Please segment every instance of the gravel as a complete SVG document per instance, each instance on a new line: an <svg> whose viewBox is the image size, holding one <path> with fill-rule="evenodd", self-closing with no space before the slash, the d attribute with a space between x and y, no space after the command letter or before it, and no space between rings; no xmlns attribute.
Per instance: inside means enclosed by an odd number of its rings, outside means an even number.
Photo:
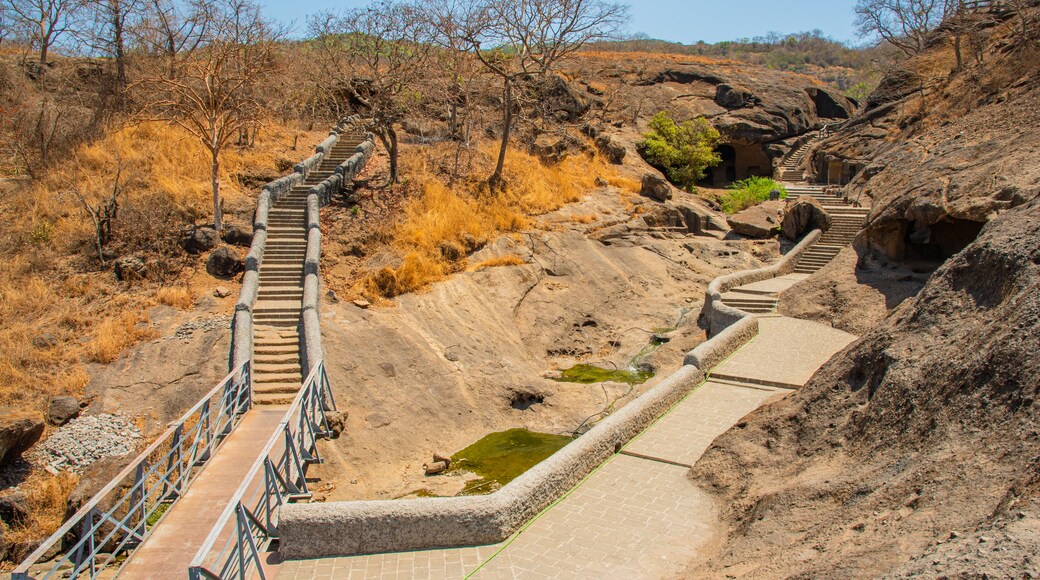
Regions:
<svg viewBox="0 0 1040 580"><path fill-rule="evenodd" d="M164 337L166 341L175 339L186 340L190 339L195 332L200 330L207 332L213 330L230 328L232 317L228 315L222 315L214 317L189 321L182 324L177 329L171 336Z"/></svg>
<svg viewBox="0 0 1040 580"><path fill-rule="evenodd" d="M131 419L125 416L116 414L98 414L74 419L55 432L42 443L33 448L28 454L32 462L51 471L60 470L79 472L99 460L110 457L120 457L136 451L143 434L135 427Z"/></svg>

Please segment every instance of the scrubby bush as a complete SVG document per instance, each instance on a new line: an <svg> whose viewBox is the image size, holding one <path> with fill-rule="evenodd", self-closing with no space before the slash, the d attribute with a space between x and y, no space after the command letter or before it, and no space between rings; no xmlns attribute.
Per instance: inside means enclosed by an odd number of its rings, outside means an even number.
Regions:
<svg viewBox="0 0 1040 580"><path fill-rule="evenodd" d="M656 114L649 123L649 130L638 144L639 153L652 165L664 171L672 182L690 192L694 191L696 182L704 178L707 169L721 163L721 158L715 150L721 138L719 131L712 127L703 117L678 124L668 112L663 111Z"/></svg>
<svg viewBox="0 0 1040 580"><path fill-rule="evenodd" d="M784 185L772 179L765 177L751 177L746 179L733 183L722 197L722 209L730 215L757 204L768 200L770 192L775 189L779 191L781 199L785 199L788 194Z"/></svg>

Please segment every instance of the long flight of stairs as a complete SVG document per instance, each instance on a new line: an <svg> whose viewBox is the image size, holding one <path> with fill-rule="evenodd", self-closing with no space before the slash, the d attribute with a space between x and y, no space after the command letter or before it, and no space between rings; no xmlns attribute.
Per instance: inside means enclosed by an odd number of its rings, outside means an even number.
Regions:
<svg viewBox="0 0 1040 580"><path fill-rule="evenodd" d="M825 193L823 186L801 185L788 186L788 199L795 199L804 195L814 197L828 213L832 219L831 228L825 232L817 242L804 253L795 268L796 273L810 274L814 273L831 261L843 248L851 244L856 235L862 228L869 213L869 208L855 207L846 203L842 197L831 193Z"/></svg>
<svg viewBox="0 0 1040 580"><path fill-rule="evenodd" d="M300 388L303 380L301 365L299 327L301 317L307 234L306 224L307 194L310 188L329 177L337 167L353 155L357 147L365 139L361 133L347 133L342 136L316 169L311 171L303 183L293 189L275 203L269 213L268 237L261 267L259 293L254 309L253 404L272 405L286 405L292 402Z"/></svg>
<svg viewBox="0 0 1040 580"><path fill-rule="evenodd" d="M800 167L810 147L817 139L814 138L806 142L788 156L784 161L780 169L780 180L786 182L805 182L805 173Z"/></svg>

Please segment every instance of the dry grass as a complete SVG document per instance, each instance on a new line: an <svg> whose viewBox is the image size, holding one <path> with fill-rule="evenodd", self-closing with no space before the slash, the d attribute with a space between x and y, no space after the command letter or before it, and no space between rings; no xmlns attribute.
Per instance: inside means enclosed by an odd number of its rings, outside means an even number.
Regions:
<svg viewBox="0 0 1040 580"><path fill-rule="evenodd" d="M190 288L186 286L177 286L173 287L161 287L156 291L155 298L158 303L185 310L190 310L194 307L195 301L194 295Z"/></svg>
<svg viewBox="0 0 1040 580"><path fill-rule="evenodd" d="M107 363L114 361L123 350L144 338L154 336L154 331L147 326L148 319L143 313L135 312L127 312L118 317L106 319L97 326L95 339L88 343L87 353L90 360L94 362Z"/></svg>
<svg viewBox="0 0 1040 580"><path fill-rule="evenodd" d="M29 549L39 538L48 536L58 529L64 520L69 495L78 483L78 476L67 472L63 472L56 476L45 473L35 473L17 488L25 494L29 513L27 520L20 525L10 528L4 536L5 540L14 546L16 551L26 556Z"/></svg>
<svg viewBox="0 0 1040 580"><path fill-rule="evenodd" d="M595 215L587 214L580 214L571 216L566 220L572 223L583 224L588 224L597 221L597 217Z"/></svg>
<svg viewBox="0 0 1040 580"><path fill-rule="evenodd" d="M578 200L594 189L598 177L630 187L624 179L617 177L614 169L597 156L573 155L554 165L546 165L524 151L510 149L503 174L507 184L503 192L490 193L485 180L492 171L496 149L494 143L485 143L473 150L466 179L459 179L452 188L447 185L444 168L451 166L450 151L434 147L410 147L402 155L402 173L415 193L392 232L392 245L405 257L397 268L383 268L364 277L354 288L355 293L375 301L422 289L465 267L465 256L501 234L521 230L531 226L530 217L546 213Z"/></svg>
<svg viewBox="0 0 1040 580"><path fill-rule="evenodd" d="M519 256L515 254L510 254L488 259L468 269L470 271L478 271L489 268L508 266L515 266L524 265L526 262Z"/></svg>

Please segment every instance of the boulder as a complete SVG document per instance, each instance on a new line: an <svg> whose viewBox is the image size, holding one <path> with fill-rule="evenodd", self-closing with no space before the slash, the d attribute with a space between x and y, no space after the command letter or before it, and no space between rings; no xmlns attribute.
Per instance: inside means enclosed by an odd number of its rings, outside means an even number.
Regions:
<svg viewBox="0 0 1040 580"><path fill-rule="evenodd" d="M651 173L643 175L640 194L646 197L662 202L666 201L672 198L672 187L669 182L659 175Z"/></svg>
<svg viewBox="0 0 1040 580"><path fill-rule="evenodd" d="M47 421L53 425L61 426L79 415L80 411L80 406L79 402L75 397L69 396L62 396L52 400L48 406L46 417Z"/></svg>
<svg viewBox="0 0 1040 580"><path fill-rule="evenodd" d="M197 226L193 225L183 230L180 242L181 246L189 253L196 254L211 250L218 245L220 238L215 229L211 226L205 225Z"/></svg>
<svg viewBox="0 0 1040 580"><path fill-rule="evenodd" d="M0 523L5 524L9 527L19 525L28 519L30 510L27 498L23 492L16 491L0 498Z"/></svg>
<svg viewBox="0 0 1040 580"><path fill-rule="evenodd" d="M797 240L803 235L815 229L826 230L830 229L832 222L831 217L813 196L801 196L797 201L787 207L782 220L781 229L784 236L791 240Z"/></svg>
<svg viewBox="0 0 1040 580"><path fill-rule="evenodd" d="M223 286L219 286L214 290L213 295L218 298L225 298L231 295L231 290Z"/></svg>
<svg viewBox="0 0 1040 580"><path fill-rule="evenodd" d="M218 278L231 278L244 270L245 266L244 261L240 258L226 246L222 246L211 252L207 260L206 269L209 274Z"/></svg>
<svg viewBox="0 0 1040 580"><path fill-rule="evenodd" d="M115 276L118 281L126 281L141 280L147 278L148 272L147 265L144 259L139 256L127 256L117 259L113 265L113 271Z"/></svg>
<svg viewBox="0 0 1040 580"><path fill-rule="evenodd" d="M674 204L682 216L683 221L687 229L691 233L697 234L707 231L727 231L729 228L724 221L705 209L692 203L676 202Z"/></svg>
<svg viewBox="0 0 1040 580"><path fill-rule="evenodd" d="M784 203L780 201L767 201L744 210L732 216L727 219L728 224L735 233L751 238L764 239L772 237L781 225L780 217Z"/></svg>
<svg viewBox="0 0 1040 580"><path fill-rule="evenodd" d="M623 143L620 142L610 135L603 134L596 138L595 143L597 148L607 159L611 164L621 164L626 156L627 151Z"/></svg>
<svg viewBox="0 0 1040 580"><path fill-rule="evenodd" d="M531 147L531 152L545 163L552 164L559 163L569 155L579 152L586 148L583 143L572 137L566 134L544 133L537 137Z"/></svg>
<svg viewBox="0 0 1040 580"><path fill-rule="evenodd" d="M250 230L236 225L226 225L223 230L222 234L222 238L225 243L236 246L245 247L250 247L252 243L252 234Z"/></svg>
<svg viewBox="0 0 1040 580"><path fill-rule="evenodd" d="M325 418L331 432L331 438L338 438L346 428L347 414L346 412L336 411L325 411Z"/></svg>
<svg viewBox="0 0 1040 580"><path fill-rule="evenodd" d="M745 87L723 83L716 86L715 103L728 109L737 109L746 107L755 106L759 101L752 92Z"/></svg>
<svg viewBox="0 0 1040 580"><path fill-rule="evenodd" d="M43 433L45 425L43 419L34 413L8 407L0 409L0 468L6 465L37 442Z"/></svg>

